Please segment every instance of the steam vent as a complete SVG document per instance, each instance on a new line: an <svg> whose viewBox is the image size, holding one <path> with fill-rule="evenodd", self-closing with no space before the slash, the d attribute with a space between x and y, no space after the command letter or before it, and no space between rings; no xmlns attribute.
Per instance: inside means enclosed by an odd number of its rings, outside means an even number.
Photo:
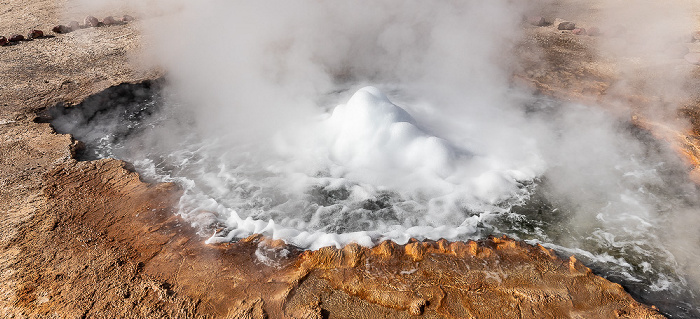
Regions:
<svg viewBox="0 0 700 319"><path fill-rule="evenodd" d="M166 1L12 0L0 6L0 216L0 318L700 318L700 2L688 0L648 0L633 6L605 0L459 1L416 0L338 1Z"/></svg>

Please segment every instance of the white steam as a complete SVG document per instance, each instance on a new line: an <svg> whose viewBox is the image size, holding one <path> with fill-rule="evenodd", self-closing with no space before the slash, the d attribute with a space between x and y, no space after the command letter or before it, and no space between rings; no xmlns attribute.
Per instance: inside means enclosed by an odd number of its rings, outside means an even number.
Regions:
<svg viewBox="0 0 700 319"><path fill-rule="evenodd" d="M178 1L167 15L149 16L149 10L140 15L152 59L168 71L171 125L139 140L145 151L130 158L160 178L180 181L188 190L182 201L182 215L204 230L217 223L226 229L209 240L228 240L259 232L308 248L357 242L369 246L386 237L405 243L409 237L461 239L502 232L578 253L615 276L662 290L687 286L686 274L698 275L689 265L698 264L698 245L673 245L667 234L679 230L695 242L700 236L677 220L697 221L698 197L671 151L637 136L618 118L598 108L544 101L510 85L515 58L514 46L522 35L522 16L532 8L520 1L498 0L437 1L399 0L336 2L314 1L204 1ZM608 34L599 41L601 57L620 61L619 80L609 91L623 97L628 90L645 90L658 98L649 115L681 98L687 69L679 67L651 79L639 75L657 71L669 57L661 48L691 24L685 16L685 2L643 1L644 5L602 6L599 24ZM555 209L521 214L510 209L529 201L537 189ZM636 24L624 33L612 21ZM652 72L639 66L654 65Z"/></svg>

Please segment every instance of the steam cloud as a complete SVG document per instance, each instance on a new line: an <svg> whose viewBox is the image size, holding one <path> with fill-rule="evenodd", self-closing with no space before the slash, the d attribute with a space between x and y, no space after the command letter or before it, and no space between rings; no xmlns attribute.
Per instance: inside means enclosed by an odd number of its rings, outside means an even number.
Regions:
<svg viewBox="0 0 700 319"><path fill-rule="evenodd" d="M336 2L314 1L205 1L119 2L140 11L149 48L148 58L167 69L174 117L190 124L168 127L194 132L204 141L215 141L215 146L198 148L203 162L210 162L218 173L196 170L190 173L202 175L201 188L219 196L216 202L207 197L196 205L202 210L218 212L251 198L238 197L227 201L226 196L243 170L258 170L263 181L270 172L299 178L295 181L272 179L290 193L300 192L299 181L315 181L330 190L360 185L367 198L378 198L380 191L369 182L379 174L371 171L349 182L353 174L335 173L332 153L319 154L319 135L332 135L334 131L318 128L331 119L332 108L346 103L356 90L371 84L387 94L393 103L403 108L420 131L450 145L446 154L456 150L473 157L469 165L452 159L443 161L475 170L471 175L453 175L454 170L442 170L441 180L460 186L463 180L475 181L485 173L493 173L506 181L475 186L474 192L481 188L517 199L513 205L528 199L528 183L544 180L540 187L547 198L569 214L565 232L539 230L522 236L565 251L578 253L630 282L641 281L651 289L695 289L700 279L696 266L700 264L697 189L688 182L682 165L668 149L632 134L626 125L601 109L577 105L549 104L512 85L509 77L518 61L513 48L523 35L522 15L543 9L573 20L578 15L590 15L608 35L598 40L596 49L602 60L614 60L621 78L610 89L607 104L626 104L616 98L642 92L655 98L642 109L649 116L667 117L687 94L684 89L690 68L670 66L676 52L668 49L698 23L688 15L691 1L670 1L593 3L580 13L557 11L564 6L555 1L368 1ZM323 230L323 220L342 211L314 211L310 220L300 221L287 218L281 208L305 210L297 204L273 206L265 213L256 208L244 216L190 216L194 222L206 224L218 220L235 224L241 235L275 228L260 221L268 217L288 228L275 233L275 237L295 236L297 245L308 247L357 241L372 244L360 236L308 235L305 240L287 229L310 227ZM376 229L383 229L391 239L406 240L409 234L426 237L474 236L474 226L492 217L472 213L477 209L499 212L504 198L481 200L479 205L464 204L464 195L451 200L467 210L459 216L416 218L406 215L394 222L404 227L395 232L378 225L377 216L362 216ZM409 190L393 187L415 202L421 188L440 187L436 181L419 187L404 179L408 171L385 169L381 180L399 180ZM166 150L180 147L178 134L157 133L151 146ZM257 167L224 162L244 159L252 151ZM673 278L661 269L671 263L680 274ZM648 268L656 269L647 279L639 279L637 274ZM325 169L330 173L319 179L313 172ZM431 214L434 201L421 208ZM311 166L318 157L332 160ZM378 156L362 166L383 161ZM371 155L383 156L381 148ZM474 165L480 160L489 165Z"/></svg>

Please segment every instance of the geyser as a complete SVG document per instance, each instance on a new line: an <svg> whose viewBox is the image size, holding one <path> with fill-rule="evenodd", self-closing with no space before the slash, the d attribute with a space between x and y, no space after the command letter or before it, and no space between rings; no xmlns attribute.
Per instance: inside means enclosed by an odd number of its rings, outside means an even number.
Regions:
<svg viewBox="0 0 700 319"><path fill-rule="evenodd" d="M519 54L539 56L536 49L528 47L517 53L513 47L521 35L526 2L504 0L482 1L362 1L358 2L280 1L204 1L183 1L167 14L144 22L146 35L154 46L147 50L168 72L170 81L163 109L133 133L110 148L96 145L102 156L114 156L132 162L146 178L180 183L186 191L180 202L180 214L214 242L232 240L253 233L263 233L307 249L356 242L369 246L386 237L404 243L411 237L455 240L502 234L551 247L563 254L572 254L607 277L620 282L641 298L679 316L698 317L697 278L688 275L699 261L697 246L677 252L667 237L676 231L693 234L677 220L694 220L700 204L697 193L674 154L623 119L597 108L545 99L514 87L511 80ZM650 14L648 6L620 6L645 12L634 15L633 23L683 19ZM629 32L646 44L670 37L670 33ZM684 87L673 81L651 86L661 93ZM611 91L637 83L623 74ZM172 41L172 33L198 42ZM80 137L84 140L113 141L96 136ZM613 58L622 52L608 51ZM362 89L370 84L378 89Z"/></svg>
<svg viewBox="0 0 700 319"><path fill-rule="evenodd" d="M628 126L599 110L542 99L523 101L530 124L524 124L533 136L509 135L510 139L528 141L535 138L549 146L529 142L528 161L518 153L507 156L472 139L451 140L424 126L409 110L392 103L377 87L361 88L343 103L320 115L304 127L281 132L268 142L231 149L218 141L198 136L191 123L164 109L161 95L141 86L125 86L89 100L82 106L52 111L54 127L60 132L70 132L87 143L86 158L111 156L131 161L145 178L158 181L176 181L187 189L180 202L180 214L200 229L213 242L228 241L258 232L307 248L356 242L367 246L388 238L404 244L410 237L457 240L502 234L542 244L565 254L573 253L606 276L624 284L636 295L647 301L692 311L692 287L659 237L656 229L679 210L698 206L692 191L676 181L682 173L666 149L638 129ZM580 159L581 154L596 154L596 161ZM180 143L158 143L165 135ZM570 189L572 178L583 188ZM139 94L122 94L125 89L135 89ZM118 100L103 97L129 96Z"/></svg>

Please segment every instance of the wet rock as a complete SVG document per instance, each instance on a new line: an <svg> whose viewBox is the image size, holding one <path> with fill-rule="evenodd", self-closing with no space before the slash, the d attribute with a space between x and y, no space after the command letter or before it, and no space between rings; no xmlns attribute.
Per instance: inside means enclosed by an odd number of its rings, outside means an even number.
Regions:
<svg viewBox="0 0 700 319"><path fill-rule="evenodd" d="M563 22L558 25L558 30L574 30L576 27L575 23L571 22Z"/></svg>
<svg viewBox="0 0 700 319"><path fill-rule="evenodd" d="M540 16L532 16L527 18L527 23L534 26L543 26L547 25L546 19L544 17Z"/></svg>
<svg viewBox="0 0 700 319"><path fill-rule="evenodd" d="M44 37L44 35L43 31L35 29L34 29L30 31L27 36L27 39L35 39Z"/></svg>
<svg viewBox="0 0 700 319"><path fill-rule="evenodd" d="M88 27L98 27L100 22L99 21L98 19L93 16L87 16L84 21L85 26Z"/></svg>
<svg viewBox="0 0 700 319"><path fill-rule="evenodd" d="M72 31L75 31L81 29L80 25L78 21L71 21L68 25Z"/></svg>
<svg viewBox="0 0 700 319"><path fill-rule="evenodd" d="M133 17L129 15L124 15L121 19L122 22L129 22L134 20L134 17Z"/></svg>
<svg viewBox="0 0 700 319"><path fill-rule="evenodd" d="M601 32L599 28L595 27L592 27L587 30L587 35L590 36L600 36L601 34Z"/></svg>
<svg viewBox="0 0 700 319"><path fill-rule="evenodd" d="M25 37L23 35L15 34L8 39L9 42L17 42L25 40Z"/></svg>
<svg viewBox="0 0 700 319"><path fill-rule="evenodd" d="M572 34L577 35L586 35L587 33L585 28L576 28L572 30Z"/></svg>
<svg viewBox="0 0 700 319"><path fill-rule="evenodd" d="M700 65L700 53L696 52L691 52L693 53L689 53L684 56L684 59L689 63L697 65Z"/></svg>
<svg viewBox="0 0 700 319"><path fill-rule="evenodd" d="M71 32L73 30L69 27L64 25L57 25L52 28L52 32L60 34L67 33Z"/></svg>
<svg viewBox="0 0 700 319"><path fill-rule="evenodd" d="M119 23L111 16L107 16L109 17L105 17L102 22L103 24L108 26L110 25L114 25Z"/></svg>

